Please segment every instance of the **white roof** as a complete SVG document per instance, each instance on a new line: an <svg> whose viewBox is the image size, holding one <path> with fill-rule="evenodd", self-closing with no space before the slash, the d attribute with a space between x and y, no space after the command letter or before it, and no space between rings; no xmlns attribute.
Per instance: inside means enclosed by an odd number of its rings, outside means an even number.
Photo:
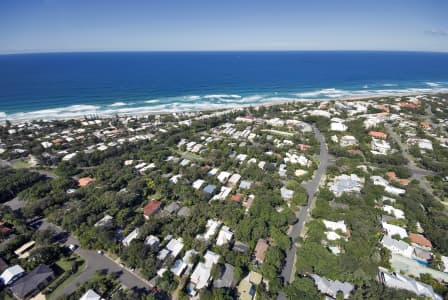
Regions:
<svg viewBox="0 0 448 300"><path fill-rule="evenodd" d="M102 298L96 292L91 289L90 289L78 300L101 300Z"/></svg>
<svg viewBox="0 0 448 300"><path fill-rule="evenodd" d="M144 244L151 247L159 244L160 243L160 239L156 236L152 235L149 235L145 240Z"/></svg>
<svg viewBox="0 0 448 300"><path fill-rule="evenodd" d="M396 225L391 224L384 222L382 222L382 226L389 236L398 235L402 238L408 237L408 235L405 229Z"/></svg>
<svg viewBox="0 0 448 300"><path fill-rule="evenodd" d="M194 181L192 185L194 189L198 190L199 189L200 189L202 185L203 185L205 181L201 179L197 179L199 180Z"/></svg>
<svg viewBox="0 0 448 300"><path fill-rule="evenodd" d="M187 264L181 259L177 259L174 263L170 270L174 275L179 276L180 276L187 267Z"/></svg>
<svg viewBox="0 0 448 300"><path fill-rule="evenodd" d="M241 179L241 175L240 175L236 173L232 175L229 179L229 183L234 184L239 183L237 182Z"/></svg>
<svg viewBox="0 0 448 300"><path fill-rule="evenodd" d="M213 219L209 219L207 222L206 227L207 229L205 233L201 235L198 235L197 238L202 239L203 239L206 241L207 241L216 234L217 231L222 222L214 220Z"/></svg>
<svg viewBox="0 0 448 300"><path fill-rule="evenodd" d="M177 257L182 250L184 246L182 239L183 238L178 238L180 239L171 239L169 243L167 244L165 248L168 249L173 257Z"/></svg>
<svg viewBox="0 0 448 300"><path fill-rule="evenodd" d="M122 244L128 247L132 240L133 240L138 237L139 232L139 228L137 228L135 229L123 239Z"/></svg>
<svg viewBox="0 0 448 300"><path fill-rule="evenodd" d="M216 244L217 246L221 246L230 242L233 236L233 234L228 226L223 226L220 231L218 235Z"/></svg>
<svg viewBox="0 0 448 300"><path fill-rule="evenodd" d="M25 272L23 268L22 267L18 265L14 265L14 266L7 268L0 276L0 280L4 283L2 284L7 285L11 283L11 281L21 274Z"/></svg>
<svg viewBox="0 0 448 300"><path fill-rule="evenodd" d="M323 222L326 228L329 229L334 230L338 230L338 229L345 233L346 233L347 229L345 224L343 220L336 222L325 220L323 220Z"/></svg>
<svg viewBox="0 0 448 300"><path fill-rule="evenodd" d="M211 268L207 267L204 263L201 262L197 264L197 265L190 277L190 281L194 283L196 289L201 289L207 286L209 282L210 276Z"/></svg>
<svg viewBox="0 0 448 300"><path fill-rule="evenodd" d="M393 273L381 272L383 282L387 286L392 288L403 289L410 291L418 295L429 297L436 300L444 300L440 295L436 294L431 286L418 281L410 277L405 276L398 273Z"/></svg>
<svg viewBox="0 0 448 300"><path fill-rule="evenodd" d="M231 174L228 172L224 171L220 173L217 177L218 180L222 183L228 182L227 181Z"/></svg>

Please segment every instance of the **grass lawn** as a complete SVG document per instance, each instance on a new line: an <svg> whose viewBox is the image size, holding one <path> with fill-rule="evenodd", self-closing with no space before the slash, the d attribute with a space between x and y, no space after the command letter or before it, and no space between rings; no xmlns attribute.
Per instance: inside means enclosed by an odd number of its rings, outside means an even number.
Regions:
<svg viewBox="0 0 448 300"><path fill-rule="evenodd" d="M62 289L81 273L85 270L86 266L85 260L81 262L83 263L78 267L78 271L70 276L63 282L54 290L49 294L45 297L48 299L54 299L54 296L58 294L58 292ZM72 266L73 261L70 261L65 258L60 259L56 264L60 267L65 271L70 270ZM65 275L64 274L63 272L60 276L61 276ZM58 278L54 279L58 281Z"/></svg>
<svg viewBox="0 0 448 300"><path fill-rule="evenodd" d="M30 167L30 164L27 162L22 160L18 160L16 161L12 164L13 168L17 169L28 168Z"/></svg>

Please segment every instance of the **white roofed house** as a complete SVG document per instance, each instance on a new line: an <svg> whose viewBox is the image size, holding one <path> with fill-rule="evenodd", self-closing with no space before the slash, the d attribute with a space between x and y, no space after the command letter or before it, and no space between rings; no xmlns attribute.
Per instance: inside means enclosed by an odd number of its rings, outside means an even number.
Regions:
<svg viewBox="0 0 448 300"><path fill-rule="evenodd" d="M14 265L4 270L2 274L0 276L0 282L4 285L6 286L11 284L19 278L25 274L25 272L23 268L19 265Z"/></svg>
<svg viewBox="0 0 448 300"><path fill-rule="evenodd" d="M389 143L386 141L382 139L380 139L372 138L371 145L371 152L374 154L386 155L391 151L391 147Z"/></svg>
<svg viewBox="0 0 448 300"><path fill-rule="evenodd" d="M122 244L127 247L128 246L129 246L132 241L138 237L139 233L139 228L136 228L123 239Z"/></svg>
<svg viewBox="0 0 448 300"><path fill-rule="evenodd" d="M408 237L408 235L405 229L399 226L391 224L384 222L382 222L382 226L387 235L393 237L391 236L397 235L401 237L399 238L404 238Z"/></svg>
<svg viewBox="0 0 448 300"><path fill-rule="evenodd" d="M236 186L241 178L241 175L240 175L236 173L234 174L230 177L228 181L228 185L233 187Z"/></svg>
<svg viewBox="0 0 448 300"><path fill-rule="evenodd" d="M190 277L190 284L193 286L189 294L193 296L196 295L197 291L208 286L211 281L211 272L213 265L217 264L219 260L219 255L213 252L208 250L204 256L205 262L199 262Z"/></svg>
<svg viewBox="0 0 448 300"><path fill-rule="evenodd" d="M354 136L348 135L344 135L340 140L340 146L343 147L347 147L357 145L358 142Z"/></svg>
<svg viewBox="0 0 448 300"><path fill-rule="evenodd" d="M227 244L231 241L233 237L233 233L232 232L228 226L222 226L222 227L218 235L216 243L217 246L221 246Z"/></svg>
<svg viewBox="0 0 448 300"><path fill-rule="evenodd" d="M197 179L199 180L194 181L192 185L193 188L197 190L199 190L201 187L205 182L205 181L201 179Z"/></svg>
<svg viewBox="0 0 448 300"><path fill-rule="evenodd" d="M429 285L416 280L410 277L402 275L398 273L390 273L383 271L379 271L379 278L381 283L390 288L401 289L409 291L421 296L427 297L434 300L443 300L443 297L436 293L435 293L433 288Z"/></svg>
<svg viewBox="0 0 448 300"><path fill-rule="evenodd" d="M208 243L215 235L222 223L220 221L212 220L214 219L210 219L207 221L206 228L206 232L203 234L199 235L195 238L204 240Z"/></svg>
<svg viewBox="0 0 448 300"><path fill-rule="evenodd" d="M224 171L220 173L217 177L218 180L223 184L225 184L231 175L229 172Z"/></svg>
<svg viewBox="0 0 448 300"><path fill-rule="evenodd" d="M392 253L400 255L411 259L414 251L414 247L403 241L394 239L388 235L384 235L381 241L381 243L385 248L389 249Z"/></svg>
<svg viewBox="0 0 448 300"><path fill-rule="evenodd" d="M372 176L370 177L373 182L374 185L379 185L384 187L386 192L395 195L401 195L406 193L406 190L392 186L390 185L388 181L380 176Z"/></svg>
<svg viewBox="0 0 448 300"><path fill-rule="evenodd" d="M405 219L405 213L401 209L397 209L389 205L384 205L383 207L383 211L387 212L389 214L393 215L395 218L400 219Z"/></svg>
<svg viewBox="0 0 448 300"><path fill-rule="evenodd" d="M343 174L341 175L336 177L331 185L330 185L329 189L337 196L341 196L344 192L348 193L352 192L356 192L358 193L360 192L364 182L364 180L355 174L345 175L347 174Z"/></svg>
<svg viewBox="0 0 448 300"><path fill-rule="evenodd" d="M330 280L315 274L311 274L313 275L310 275L313 279L317 288L321 293L329 296L333 298L334 299L336 299L339 292L341 292L343 296L344 299L349 299L351 293L354 288L352 284L344 282Z"/></svg>
<svg viewBox="0 0 448 300"><path fill-rule="evenodd" d="M347 126L344 124L344 120L337 118L333 118L332 120L331 118L330 130L333 131L343 132L347 130Z"/></svg>

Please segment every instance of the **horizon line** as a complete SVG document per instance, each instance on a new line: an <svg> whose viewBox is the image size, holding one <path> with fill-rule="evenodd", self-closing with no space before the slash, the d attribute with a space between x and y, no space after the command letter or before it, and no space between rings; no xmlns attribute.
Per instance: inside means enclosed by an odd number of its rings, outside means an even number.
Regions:
<svg viewBox="0 0 448 300"><path fill-rule="evenodd" d="M224 50L157 50L140 50L124 49L122 50L116 49L110 50L52 50L36 51L32 50L28 51L6 52L0 52L0 56L15 55L48 54L68 54L109 53L221 53L244 52L257 52L261 53L286 52L384 52L407 53L433 53L448 54L448 50L444 51L438 50L384 50L378 49L374 50L362 49L302 49L273 49L271 50L267 49L241 50L237 49L231 50L230 49Z"/></svg>

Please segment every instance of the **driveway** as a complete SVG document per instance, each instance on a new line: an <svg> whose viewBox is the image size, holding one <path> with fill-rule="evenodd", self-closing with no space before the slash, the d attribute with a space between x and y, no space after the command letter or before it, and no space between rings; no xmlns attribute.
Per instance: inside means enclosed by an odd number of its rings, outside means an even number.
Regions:
<svg viewBox="0 0 448 300"><path fill-rule="evenodd" d="M307 205L300 208L300 210L295 212L298 222L293 225L288 235L293 241L291 249L287 251L284 267L281 275L284 279L284 283L290 283L294 280L295 270L295 264L297 248L299 246L295 241L297 237L299 237L305 224L315 195L319 187L322 178L329 164L329 158L328 151L324 136L320 132L317 127L313 126L313 129L316 136L320 143L320 150L319 159L320 163L318 168L314 175L312 180L304 184L303 185L308 194L308 198Z"/></svg>

